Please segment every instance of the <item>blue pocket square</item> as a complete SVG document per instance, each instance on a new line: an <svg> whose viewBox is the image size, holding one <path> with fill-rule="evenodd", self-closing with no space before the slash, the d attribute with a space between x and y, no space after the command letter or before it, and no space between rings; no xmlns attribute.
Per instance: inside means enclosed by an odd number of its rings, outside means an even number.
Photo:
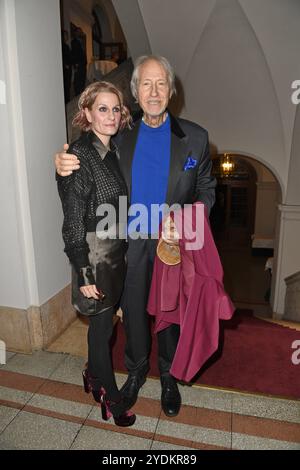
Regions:
<svg viewBox="0 0 300 470"><path fill-rule="evenodd" d="M183 169L184 171L195 168L197 164L197 160L192 158L193 157L188 156Z"/></svg>

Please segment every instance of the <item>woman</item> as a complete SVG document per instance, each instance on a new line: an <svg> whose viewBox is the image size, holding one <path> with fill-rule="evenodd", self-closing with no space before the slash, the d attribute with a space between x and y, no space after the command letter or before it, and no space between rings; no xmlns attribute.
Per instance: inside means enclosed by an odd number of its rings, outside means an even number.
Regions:
<svg viewBox="0 0 300 470"><path fill-rule="evenodd" d="M79 110L72 123L85 133L70 146L69 152L74 153L80 159L80 169L69 176L64 178L57 176L59 194L62 202L64 217L64 221L62 230L66 253L72 265L72 303L79 312L89 316L88 345L88 367L83 372L84 387L86 392L92 391L94 398L101 406L103 419L107 420L112 414L116 424L120 426L131 426L135 421L135 415L128 411L121 394L117 387L111 361L109 343L113 329L112 319L122 292L126 269L125 260L126 242L115 237L107 238L107 231L99 231L99 222L105 220L99 214L104 205L110 204L118 215L119 196L127 196L126 185L120 172L118 162L118 151L111 138L118 130L130 125L131 118L124 104L121 92L113 85L107 82L97 82L88 86L79 98ZM115 218L109 225L109 232L119 234L119 221Z"/></svg>

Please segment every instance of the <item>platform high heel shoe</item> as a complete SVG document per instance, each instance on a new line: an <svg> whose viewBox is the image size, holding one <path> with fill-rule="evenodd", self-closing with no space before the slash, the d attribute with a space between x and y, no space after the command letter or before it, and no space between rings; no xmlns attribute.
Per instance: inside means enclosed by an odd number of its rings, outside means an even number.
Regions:
<svg viewBox="0 0 300 470"><path fill-rule="evenodd" d="M102 387L99 388L93 387L93 379L89 376L87 368L82 373L84 388L85 392L88 393L92 392L94 399L101 406L102 420L108 421L112 415L115 423L115 424L121 427L127 427L131 426L135 423L136 419L136 415L130 411L126 410L122 397L119 402L115 402L107 398L105 389Z"/></svg>

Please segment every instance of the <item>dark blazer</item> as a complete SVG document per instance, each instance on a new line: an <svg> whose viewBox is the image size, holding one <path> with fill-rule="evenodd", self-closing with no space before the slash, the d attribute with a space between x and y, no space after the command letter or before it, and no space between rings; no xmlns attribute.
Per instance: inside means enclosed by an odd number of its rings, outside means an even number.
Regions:
<svg viewBox="0 0 300 470"><path fill-rule="evenodd" d="M169 205L176 203L182 204L192 203L199 200L205 204L209 212L213 205L215 200L215 190L216 182L215 178L211 176L211 170L212 164L209 153L208 135L207 131L195 123L179 118L175 118L170 113L171 125L171 150L170 169L166 201L165 202ZM129 197L131 193L131 175L132 163L140 125L142 120L140 118L135 124L133 130L126 130L117 138L120 154L120 166L127 185ZM186 163L189 157L194 161L194 168L185 169Z"/></svg>

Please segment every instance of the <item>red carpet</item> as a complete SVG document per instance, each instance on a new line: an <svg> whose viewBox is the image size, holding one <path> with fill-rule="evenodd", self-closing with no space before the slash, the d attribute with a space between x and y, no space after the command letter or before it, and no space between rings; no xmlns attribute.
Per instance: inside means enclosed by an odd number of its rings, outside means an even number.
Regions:
<svg viewBox="0 0 300 470"><path fill-rule="evenodd" d="M293 341L300 340L300 332L255 318L249 310L238 310L230 321L221 321L220 345L218 350L203 367L194 381L196 383L234 389L247 392L255 392L282 396L290 398L300 398L300 365L294 365L290 359L294 351L291 347ZM123 325L119 322L116 328L113 349L113 360L115 369L121 371L125 370L123 362L124 353L125 337ZM157 344L155 336L152 341L151 364L150 375L158 377L159 375L157 364Z"/></svg>

